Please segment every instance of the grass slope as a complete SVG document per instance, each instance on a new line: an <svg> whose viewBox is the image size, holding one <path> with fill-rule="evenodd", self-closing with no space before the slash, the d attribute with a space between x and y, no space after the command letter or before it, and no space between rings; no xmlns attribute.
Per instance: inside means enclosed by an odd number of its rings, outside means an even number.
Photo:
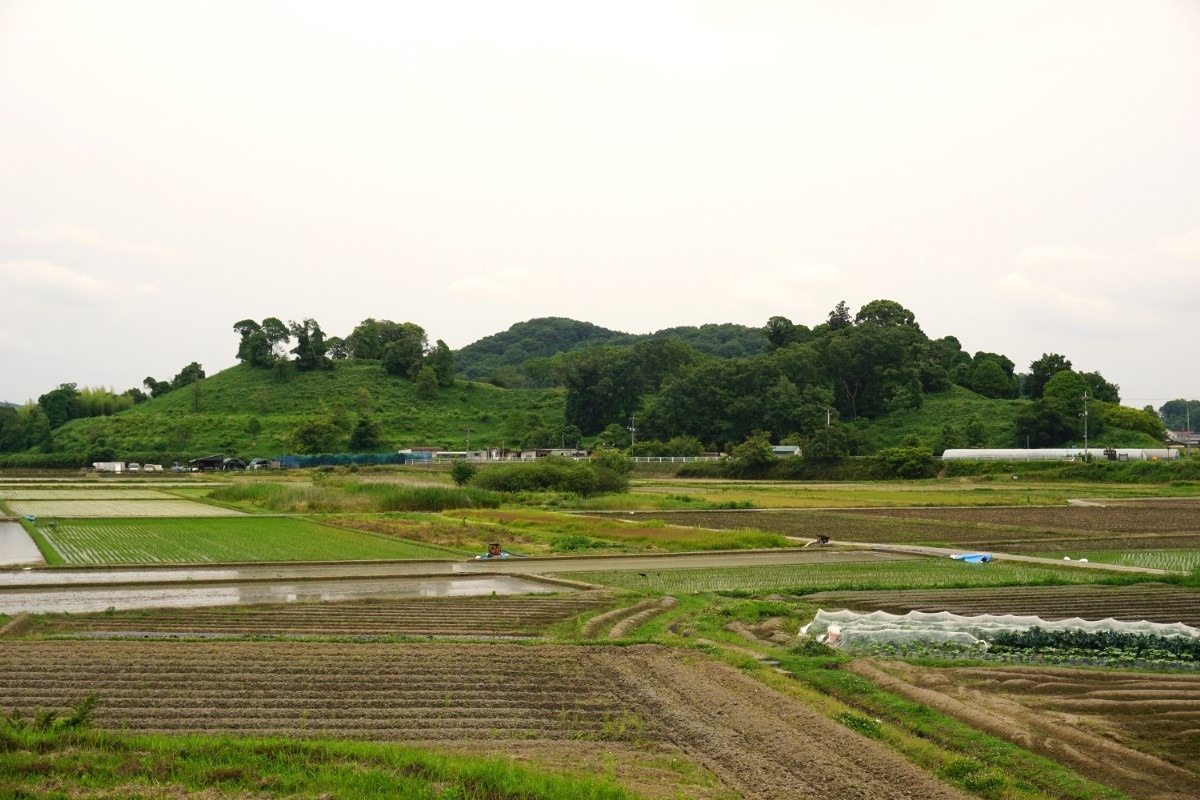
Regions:
<svg viewBox="0 0 1200 800"><path fill-rule="evenodd" d="M333 369L303 373L290 366L279 372L238 365L202 380L198 388L184 387L114 416L73 420L54 432L57 450L86 453L107 446L128 460L140 453L222 454L244 458L292 453L291 436L300 423L315 416L332 420L343 432L342 446L347 448L350 431L364 413L381 423L384 452L418 444L464 450L469 427L472 448L505 444L505 425L511 414L537 414L550 426L563 423L565 396L556 390L508 389L460 381L429 398L418 397L410 380L387 374L377 362L348 360L334 363Z"/></svg>
<svg viewBox="0 0 1200 800"><path fill-rule="evenodd" d="M909 436L915 436L923 445L934 446L940 441L943 427L947 422L961 433L972 418L977 417L982 420L985 432L984 448L1025 447L1024 442L1016 441L1016 420L1019 413L1031 403L1027 400L995 400L986 398L960 386L954 385L947 391L926 395L921 408L895 412L871 422L862 424L870 440L881 448L900 446ZM1089 443L1091 447L1103 446L1145 448L1162 447L1161 442L1143 433L1107 426L1099 437ZM1082 437L1071 445L1083 446Z"/></svg>

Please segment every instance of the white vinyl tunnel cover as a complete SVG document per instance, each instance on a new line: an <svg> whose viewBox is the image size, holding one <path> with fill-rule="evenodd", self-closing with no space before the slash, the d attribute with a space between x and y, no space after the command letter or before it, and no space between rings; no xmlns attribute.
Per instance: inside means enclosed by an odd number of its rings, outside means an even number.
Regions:
<svg viewBox="0 0 1200 800"><path fill-rule="evenodd" d="M1111 619L1092 621L1076 618L1048 621L1036 616L1022 615L987 615L966 616L945 612L927 612L913 611L900 615L879 611L863 613L846 610L836 611L819 610L811 623L801 629L799 636L809 636L828 645L848 650L873 644L888 644L918 642L951 642L968 645L986 642L996 633L1027 630L1034 627L1046 630L1118 631L1123 633L1200 638L1200 630L1180 623L1157 623L1145 621L1122 621Z"/></svg>

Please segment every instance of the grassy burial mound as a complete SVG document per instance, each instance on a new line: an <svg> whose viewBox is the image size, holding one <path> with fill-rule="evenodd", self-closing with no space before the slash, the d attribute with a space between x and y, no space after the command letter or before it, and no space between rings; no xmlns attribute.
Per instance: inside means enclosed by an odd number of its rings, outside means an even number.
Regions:
<svg viewBox="0 0 1200 800"><path fill-rule="evenodd" d="M388 374L377 361L335 361L330 369L309 371L256 369L243 363L109 417L91 417L71 420L53 432L56 451L90 453L98 443L125 459L175 453L269 456L295 452L295 434L301 426L314 420L331 424L340 434L328 452L347 452L350 434L361 418L377 422L383 451L422 443L454 450L465 449L468 428L473 446L501 446L509 437L514 413L522 420L521 436L531 414L550 429L564 423L565 395L558 389L503 389L486 384L458 382L427 396L418 396L413 380Z"/></svg>

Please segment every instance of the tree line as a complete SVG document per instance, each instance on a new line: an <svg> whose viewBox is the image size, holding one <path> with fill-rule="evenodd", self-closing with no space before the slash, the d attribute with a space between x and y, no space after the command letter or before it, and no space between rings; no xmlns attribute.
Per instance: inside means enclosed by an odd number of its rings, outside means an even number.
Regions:
<svg viewBox="0 0 1200 800"><path fill-rule="evenodd" d="M538 415L513 415L510 440L525 446L581 445L586 440L650 455L693 455L706 450L726 451L751 441L758 451L775 443L802 445L807 456L855 454L871 447L858 438L859 423L921 406L929 396L959 386L991 400L1025 399L1006 446L1056 446L1080 438L1085 418L1092 436L1100 436L1107 425L1162 438L1164 421L1172 430L1186 429L1194 401L1172 400L1159 412L1121 407L1119 387L1096 372L1078 371L1062 354L1046 353L1021 373L1004 354L965 351L956 337L928 338L910 310L891 300L874 300L854 313L841 301L821 323L810 328L779 315L756 331L763 347L750 347L742 332L720 325L686 330L752 355L727 357L698 349L691 339L655 335L620 344L589 346L582 341L598 334L594 328L574 326L565 335L554 334L562 320L534 320L502 350L508 358L513 346L534 347L527 337L546 333L558 347L566 342L574 349L528 358L521 367L522 383L563 388L567 415L562 425L549 425ZM413 381L417 396L428 399L455 381L455 356L441 339L430 345L426 331L416 323L367 318L345 337L327 337L314 318L287 322L271 316L260 321L245 318L232 326L238 337L237 360L257 370L327 370L340 359L376 360L387 373ZM191 387L193 407L199 409L205 371L194 361L168 381L147 376L142 387L118 393L63 384L21 408L0 408L0 452L53 449L52 431L73 419L114 414L172 391ZM946 422L936 449L984 445L984 421L976 418ZM321 450L331 442L335 431L318 413L294 438L299 452ZM380 444L381 428L367 410L350 429L350 446L367 451ZM1084 395L1088 398L1088 417L1082 417Z"/></svg>
<svg viewBox="0 0 1200 800"><path fill-rule="evenodd" d="M449 347L440 338L431 348L425 330L415 323L365 319L345 338L326 336L318 323L312 318L299 322L291 321L286 325L279 318L269 317L259 322L249 319L239 321L232 327L240 336L237 359L253 367L277 368L288 362L287 353L293 354L292 364L301 371L331 368L333 361L349 358L378 361L388 373L409 378L417 383L418 390L450 386L454 380L454 357ZM294 340L295 347L286 347Z"/></svg>
<svg viewBox="0 0 1200 800"><path fill-rule="evenodd" d="M892 300L874 300L852 314L844 302L838 303L823 322L811 328L780 316L771 317L761 331L768 345L764 355L750 358L719 358L703 355L679 340L645 340L626 347L600 347L560 354L539 366L566 390L566 420L587 435L620 446L640 445L639 453L653 454L667 443L725 451L752 439L805 446L805 452L850 454L855 451L853 423L921 407L927 397L957 385L991 399L1027 399L1011 437L1010 446L1056 446L1079 436L1083 422L1080 412L1085 393L1094 404L1089 415L1092 432L1101 433L1106 421L1162 439L1162 424L1153 410L1120 408L1119 388L1097 372L1076 372L1067 358L1051 352L1034 361L1023 375L1007 356L983 351L969 354L953 335L931 340L921 329L912 312ZM962 429L946 432L947 441L980 446L981 421L966 420Z"/></svg>

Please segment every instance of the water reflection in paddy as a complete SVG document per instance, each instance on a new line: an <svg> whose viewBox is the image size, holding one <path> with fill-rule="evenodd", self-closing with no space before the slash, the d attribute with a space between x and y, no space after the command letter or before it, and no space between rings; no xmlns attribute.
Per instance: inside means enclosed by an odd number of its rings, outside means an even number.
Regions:
<svg viewBox="0 0 1200 800"><path fill-rule="evenodd" d="M74 612L75 613L133 609L355 600L361 599L529 594L564 591L561 587L514 576L493 575L474 577L435 577L357 580L267 582L165 586L149 588L117 587L95 587L66 590L52 589L0 592L0 614Z"/></svg>

